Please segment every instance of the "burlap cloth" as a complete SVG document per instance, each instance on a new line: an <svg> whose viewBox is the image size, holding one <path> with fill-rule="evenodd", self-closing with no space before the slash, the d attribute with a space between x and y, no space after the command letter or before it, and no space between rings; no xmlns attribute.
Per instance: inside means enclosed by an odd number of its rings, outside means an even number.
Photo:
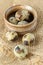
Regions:
<svg viewBox="0 0 43 65"><path fill-rule="evenodd" d="M11 41L8 42L7 39L5 38L6 29L4 25L3 15L5 10L6 10L8 7L12 6L13 4L21 4L24 5L25 4L25 5L29 5L32 6L33 8L35 8L36 11L37 11L37 14L38 14L38 24L37 24L36 30L31 33L34 33L36 37L36 42L34 46L29 46L29 51L30 52L27 58L23 59L23 60L21 60L12 55L12 52L11 55L8 55L8 57L5 56L3 58L0 58L0 65L43 65L43 0L0 0L0 41L2 43L2 46L4 44L7 45L8 47L11 47L13 49L15 45L20 44L21 43L21 39L19 37L17 41L11 42ZM13 56L12 58L11 56ZM20 40L19 40L20 39ZM9 54L9 53L8 53Z"/></svg>

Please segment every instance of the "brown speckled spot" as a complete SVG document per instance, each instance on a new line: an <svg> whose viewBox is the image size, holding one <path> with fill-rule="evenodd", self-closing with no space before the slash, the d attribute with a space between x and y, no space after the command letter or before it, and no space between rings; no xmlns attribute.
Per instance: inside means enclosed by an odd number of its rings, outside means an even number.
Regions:
<svg viewBox="0 0 43 65"><path fill-rule="evenodd" d="M24 45L28 46L28 44L29 46L28 41L24 41Z"/></svg>
<svg viewBox="0 0 43 65"><path fill-rule="evenodd" d="M34 40L33 38L30 42L30 44L34 42Z"/></svg>

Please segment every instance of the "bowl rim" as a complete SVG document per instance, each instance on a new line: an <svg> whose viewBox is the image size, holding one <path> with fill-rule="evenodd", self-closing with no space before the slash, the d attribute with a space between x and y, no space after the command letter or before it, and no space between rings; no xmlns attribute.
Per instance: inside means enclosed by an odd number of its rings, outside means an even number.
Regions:
<svg viewBox="0 0 43 65"><path fill-rule="evenodd" d="M5 11L4 16L4 18L5 22L11 26L18 27L24 27L29 26L35 22L37 22L35 20L37 20L37 14L36 10L32 7L28 5L14 5L10 7ZM11 23L7 20L5 16L8 10L14 7L18 7L17 6L30 8L30 12L32 9L34 13L34 19L33 18L32 22L29 23L24 25L16 25Z"/></svg>

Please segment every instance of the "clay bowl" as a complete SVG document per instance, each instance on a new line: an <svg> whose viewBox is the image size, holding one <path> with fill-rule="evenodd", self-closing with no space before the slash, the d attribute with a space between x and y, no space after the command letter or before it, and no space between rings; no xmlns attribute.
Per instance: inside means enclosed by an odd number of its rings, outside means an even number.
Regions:
<svg viewBox="0 0 43 65"><path fill-rule="evenodd" d="M24 34L28 32L32 32L36 27L37 23L37 12L35 11L36 10L31 7L32 6L25 5L17 5L13 6L7 9L7 10L4 15L5 26L10 30L15 31L21 34ZM23 25L15 25L11 23L7 20L8 15L11 14L11 13L16 11L20 9L26 9L32 13L34 17L34 18L30 23Z"/></svg>

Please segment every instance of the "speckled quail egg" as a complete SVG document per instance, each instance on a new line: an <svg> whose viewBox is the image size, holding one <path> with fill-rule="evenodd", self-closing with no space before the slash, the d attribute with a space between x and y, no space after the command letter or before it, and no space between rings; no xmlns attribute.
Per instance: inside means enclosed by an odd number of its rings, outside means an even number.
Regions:
<svg viewBox="0 0 43 65"><path fill-rule="evenodd" d="M20 45L15 46L14 51L15 56L21 59L25 58L26 56L27 54L28 56L28 51L26 47L25 46L20 44Z"/></svg>
<svg viewBox="0 0 43 65"><path fill-rule="evenodd" d="M17 22L18 22L14 16L10 16L12 17L9 17L9 22L11 22L13 24L17 24Z"/></svg>
<svg viewBox="0 0 43 65"><path fill-rule="evenodd" d="M29 11L25 9L20 9L22 10L18 10L15 15L15 18L19 21L23 21L24 19L28 19L30 15L30 12Z"/></svg>
<svg viewBox="0 0 43 65"><path fill-rule="evenodd" d="M12 40L17 39L18 35L17 33L13 31L10 31L6 33L6 37L8 41Z"/></svg>
<svg viewBox="0 0 43 65"><path fill-rule="evenodd" d="M34 44L35 42L35 38L34 34L30 33L28 33L24 35L22 39L23 44L27 46L30 44Z"/></svg>
<svg viewBox="0 0 43 65"><path fill-rule="evenodd" d="M21 21L17 23L19 24L17 25L21 25L28 24L28 22L26 21Z"/></svg>

